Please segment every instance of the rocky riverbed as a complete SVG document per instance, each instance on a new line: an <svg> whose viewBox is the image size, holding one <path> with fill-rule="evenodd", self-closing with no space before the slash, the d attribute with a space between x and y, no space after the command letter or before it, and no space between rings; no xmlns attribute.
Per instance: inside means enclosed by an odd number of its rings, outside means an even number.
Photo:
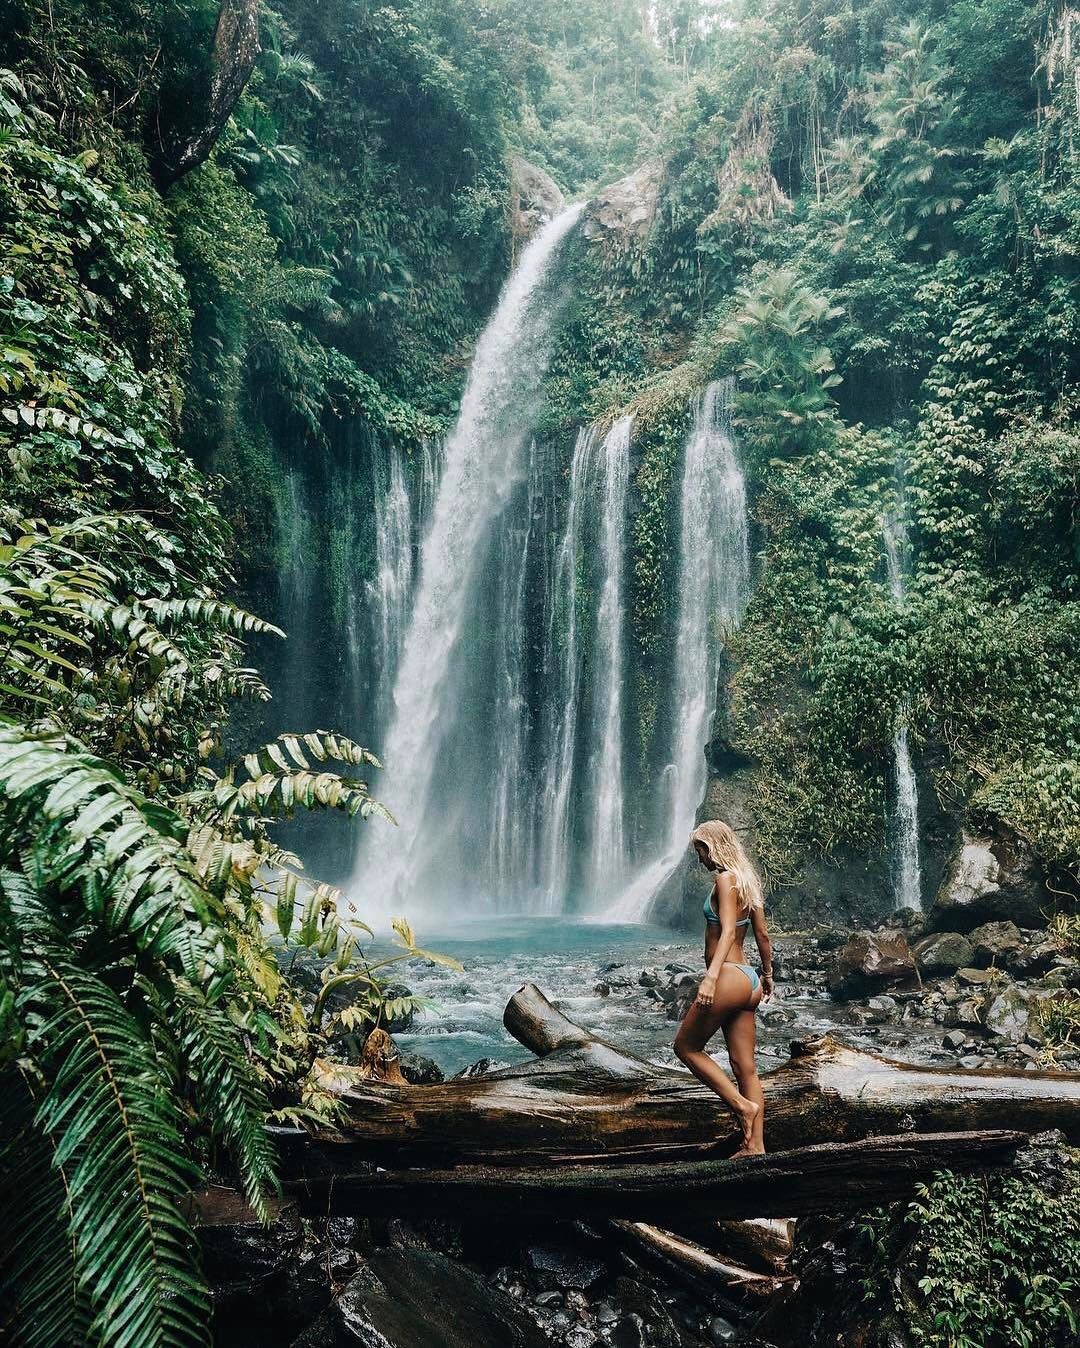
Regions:
<svg viewBox="0 0 1080 1348"><path fill-rule="evenodd" d="M575 1348L704 1348L728 1342L784 1347L795 1342L776 1313L739 1283L698 1277L642 1245L625 1223L531 1223L525 1211L515 1222L411 1221L334 1216L312 1221L285 1204L268 1231L256 1226L231 1192L210 1189L199 1200L200 1236L215 1291L218 1343L288 1348L538 1348L546 1343ZM876 929L848 932L825 927L775 938L776 997L757 1014L762 1071L787 1058L791 1042L828 1032L857 1047L906 1061L978 1067L1034 1067L1048 1058L1042 1024L1054 1002L1080 997L1080 962L1063 952L1046 930L996 918L965 931L923 930L921 917L910 913ZM663 935L630 944L601 934L590 949L552 949L507 969L485 951L460 974L435 967L409 970L412 989L437 994L444 1007L431 1025L401 1024L398 1035L403 1073L414 1082L432 1083L452 1074L482 1074L524 1053L493 1021L509 989L531 973L573 1018L657 1061L673 1065L670 1047L677 1023L694 997L701 969L700 946ZM802 1222L787 1267L749 1265L752 1273L777 1278L771 1301L834 1260L829 1224ZM1065 1046L1053 1058L1062 1067L1080 1067L1080 1048ZM471 1041L491 1051L462 1066L461 1049ZM792 1302L793 1324L805 1324L804 1307ZM467 1009L449 999L456 985Z"/></svg>

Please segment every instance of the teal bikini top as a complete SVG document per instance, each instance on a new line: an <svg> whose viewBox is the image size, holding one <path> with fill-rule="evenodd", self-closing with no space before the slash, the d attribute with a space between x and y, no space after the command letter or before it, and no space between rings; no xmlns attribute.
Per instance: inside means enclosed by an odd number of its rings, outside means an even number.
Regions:
<svg viewBox="0 0 1080 1348"><path fill-rule="evenodd" d="M708 923L715 925L721 925L721 920L712 907L711 893L704 899L703 910L704 915ZM735 924L737 928L748 926L750 919L749 914L747 917L737 920Z"/></svg>

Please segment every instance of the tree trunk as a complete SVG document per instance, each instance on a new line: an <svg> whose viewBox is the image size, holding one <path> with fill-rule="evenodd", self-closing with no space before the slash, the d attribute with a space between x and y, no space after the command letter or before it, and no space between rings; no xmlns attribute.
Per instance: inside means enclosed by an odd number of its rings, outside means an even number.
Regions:
<svg viewBox="0 0 1080 1348"><path fill-rule="evenodd" d="M181 146L172 165L166 170L167 182L175 182L203 162L208 156L224 128L250 77L260 49L259 32L259 16L261 0L221 0L213 41L209 85L206 93L205 106L195 128Z"/></svg>
<svg viewBox="0 0 1080 1348"><path fill-rule="evenodd" d="M387 1214L483 1218L526 1212L530 1218L621 1218L642 1222L795 1215L862 1209L909 1195L917 1182L944 1168L959 1172L1009 1164L1026 1135L1016 1131L984 1131L870 1138L851 1143L830 1143L735 1160L668 1160L629 1165L461 1166L447 1169L381 1170L358 1158L349 1159L349 1149L315 1143L304 1152L302 1175L292 1166L285 1190L309 1212L357 1215Z"/></svg>
<svg viewBox="0 0 1080 1348"><path fill-rule="evenodd" d="M340 1141L359 1144L359 1154L393 1165L435 1164L584 1165L597 1161L631 1164L727 1155L738 1144L731 1118L716 1095L686 1072L655 1067L599 1040L558 1012L532 984L509 1001L504 1022L512 1035L544 1056L488 1075L427 1087L358 1082L336 1086L345 1114ZM764 1076L766 1144L774 1150L893 1134L1015 1128L1030 1132L1059 1127L1074 1144L1080 1143L1080 1074L910 1066L860 1052L827 1037L793 1045L790 1061Z"/></svg>

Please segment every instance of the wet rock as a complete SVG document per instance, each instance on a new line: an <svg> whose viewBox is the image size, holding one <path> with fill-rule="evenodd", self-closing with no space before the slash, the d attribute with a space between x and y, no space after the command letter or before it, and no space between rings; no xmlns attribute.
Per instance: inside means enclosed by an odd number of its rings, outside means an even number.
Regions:
<svg viewBox="0 0 1080 1348"><path fill-rule="evenodd" d="M981 1005L973 999L965 999L948 1008L944 1022L946 1026L965 1029L982 1028Z"/></svg>
<svg viewBox="0 0 1080 1348"><path fill-rule="evenodd" d="M223 1296L234 1290L257 1293L261 1286L275 1284L297 1255L304 1239L298 1212L290 1205L281 1205L269 1225L263 1226L239 1193L229 1189L209 1188L194 1196L196 1230L206 1274L215 1291L215 1297Z"/></svg>
<svg viewBox="0 0 1080 1348"><path fill-rule="evenodd" d="M905 934L895 929L877 932L861 931L854 933L837 956L829 977L829 989L833 996L841 999L864 995L888 984L907 980L915 974L914 959Z"/></svg>
<svg viewBox="0 0 1080 1348"><path fill-rule="evenodd" d="M988 969L971 967L972 968L962 968L957 971L957 981L967 987L988 985L995 980L995 973Z"/></svg>
<svg viewBox="0 0 1080 1348"><path fill-rule="evenodd" d="M1060 952L1054 942L1046 940L1040 940L1028 946L1016 954L1011 963L1011 967L1019 974L1029 977L1040 976L1050 971L1058 959Z"/></svg>
<svg viewBox="0 0 1080 1348"><path fill-rule="evenodd" d="M503 1068L509 1065L505 1061L484 1057L460 1070L452 1079L458 1080L487 1075L492 1072Z"/></svg>
<svg viewBox="0 0 1080 1348"><path fill-rule="evenodd" d="M561 1291L557 1290L544 1291L534 1296L534 1301L536 1305L547 1308L561 1307L563 1304L563 1295Z"/></svg>
<svg viewBox="0 0 1080 1348"><path fill-rule="evenodd" d="M583 1291L593 1286L605 1275L605 1265L597 1259L572 1246L549 1243L530 1245L525 1252L525 1263L534 1286L539 1290L572 1289Z"/></svg>
<svg viewBox="0 0 1080 1348"><path fill-rule="evenodd" d="M956 1051L964 1047L968 1037L962 1029L954 1029L947 1032L943 1038L942 1042L944 1047L951 1050Z"/></svg>
<svg viewBox="0 0 1080 1348"><path fill-rule="evenodd" d="M959 1059L959 1065L967 1069L972 1069L984 1066L984 1060L977 1055L970 1054L964 1056Z"/></svg>
<svg viewBox="0 0 1080 1348"><path fill-rule="evenodd" d="M403 1075L410 1084L419 1085L437 1084L443 1082L445 1078L441 1069L433 1059L418 1053L400 1053L399 1064Z"/></svg>
<svg viewBox="0 0 1080 1348"><path fill-rule="evenodd" d="M711 1320L708 1327L709 1341L715 1345L722 1345L732 1343L736 1340L738 1333L737 1328L721 1316L714 1316Z"/></svg>
<svg viewBox="0 0 1080 1348"><path fill-rule="evenodd" d="M965 832L961 835L960 845L948 866L940 889L931 908L927 923L932 927L966 931L988 921L1011 920L1024 927L1041 927L1045 921L1042 909L1048 905L1049 898L1038 863L1020 840L974 836Z"/></svg>
<svg viewBox="0 0 1080 1348"><path fill-rule="evenodd" d="M591 1329L583 1325L575 1325L568 1330L563 1341L565 1348L593 1348L599 1341L596 1333Z"/></svg>
<svg viewBox="0 0 1080 1348"><path fill-rule="evenodd" d="M1006 987L991 997L985 1010L984 1023L987 1031L995 1036L1011 1042L1020 1042L1025 1036L1029 1020L1029 1010L1026 1000L1020 990L1015 987Z"/></svg>
<svg viewBox="0 0 1080 1348"><path fill-rule="evenodd" d="M964 935L954 932L938 932L924 938L914 946L914 953L919 969L928 974L951 973L962 967L971 965L974 960L974 949L971 943Z"/></svg>
<svg viewBox="0 0 1080 1348"><path fill-rule="evenodd" d="M510 164L511 192L510 211L511 231L515 240L526 240L546 221L552 218L562 210L565 204L562 192L552 178L543 169L519 156L513 156Z"/></svg>
<svg viewBox="0 0 1080 1348"><path fill-rule="evenodd" d="M1019 928L1011 920L1002 920L984 924L972 930L970 938L975 954L974 965L982 967L992 964L1006 965L1024 944Z"/></svg>
<svg viewBox="0 0 1080 1348"><path fill-rule="evenodd" d="M898 1004L895 998L887 995L878 995L870 998L867 1003L867 1007L871 1014L872 1023L886 1023L896 1019L898 1011Z"/></svg>
<svg viewBox="0 0 1080 1348"><path fill-rule="evenodd" d="M603 981L598 981L594 986L594 994L601 997L606 997L610 995L611 991L611 986L607 983Z"/></svg>
<svg viewBox="0 0 1080 1348"><path fill-rule="evenodd" d="M644 1348L647 1342L645 1330L645 1323L640 1316L634 1312L617 1322L611 1337L611 1343L617 1348Z"/></svg>
<svg viewBox="0 0 1080 1348"><path fill-rule="evenodd" d="M646 988L657 988L661 985L663 981L659 975L654 971L650 970L642 970L638 978L639 985Z"/></svg>
<svg viewBox="0 0 1080 1348"><path fill-rule="evenodd" d="M337 1300L294 1342L294 1348L412 1348L475 1348L479 1345L497 1344L502 1348L543 1348L547 1340L533 1322L510 1298L478 1274L433 1251L378 1251L351 1279Z"/></svg>

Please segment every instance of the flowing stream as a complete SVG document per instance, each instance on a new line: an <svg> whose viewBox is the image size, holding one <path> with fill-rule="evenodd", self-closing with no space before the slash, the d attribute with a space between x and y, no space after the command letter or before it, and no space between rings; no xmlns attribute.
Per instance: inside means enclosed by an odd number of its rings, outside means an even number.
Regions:
<svg viewBox="0 0 1080 1348"><path fill-rule="evenodd" d="M666 827L660 855L643 866L621 896L604 914L606 921L645 921L655 896L684 857L706 782L704 748L715 698L719 652L724 634L740 621L749 593L749 554L745 484L735 450L731 425L733 380L713 381L695 404L683 458L679 559L678 626L675 647L670 759L662 779L667 791Z"/></svg>
<svg viewBox="0 0 1080 1348"><path fill-rule="evenodd" d="M917 783L909 747L907 724L902 722L895 734L893 744L894 799L891 826L891 864L895 907L922 910L922 887L919 848L919 815ZM894 602L901 608L905 602L910 547L905 524L903 494L899 490L896 510L884 518L883 537L889 586Z"/></svg>

